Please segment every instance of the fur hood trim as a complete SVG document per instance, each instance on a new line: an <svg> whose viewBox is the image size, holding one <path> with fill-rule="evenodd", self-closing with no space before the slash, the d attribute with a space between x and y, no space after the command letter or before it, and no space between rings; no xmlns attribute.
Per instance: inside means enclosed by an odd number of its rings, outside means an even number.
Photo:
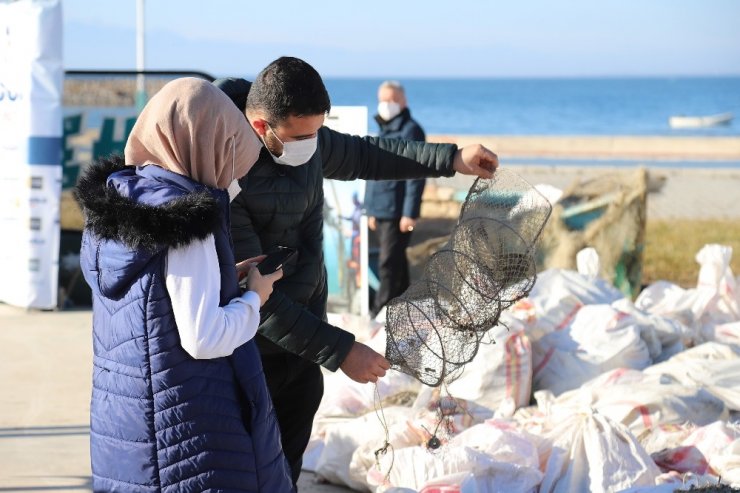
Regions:
<svg viewBox="0 0 740 493"><path fill-rule="evenodd" d="M146 248L151 251L156 251L164 247L180 247L188 244L196 239L204 239L218 228L221 212L217 199L205 188L181 195L164 204L155 206L137 202L119 194L115 189L107 186L107 179L112 173L131 168L125 165L122 156L114 156L107 159L102 159L91 165L80 178L74 192L74 196L82 208L85 217L86 227L95 235L102 239L120 241L132 249Z"/></svg>

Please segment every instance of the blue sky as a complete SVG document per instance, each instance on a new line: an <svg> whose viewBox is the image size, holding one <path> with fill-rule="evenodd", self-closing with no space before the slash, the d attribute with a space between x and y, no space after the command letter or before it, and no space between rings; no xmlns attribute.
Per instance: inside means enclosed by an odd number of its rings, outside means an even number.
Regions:
<svg viewBox="0 0 740 493"><path fill-rule="evenodd" d="M325 77L450 77L526 77L740 75L740 0L401 0L256 1L244 0L146 0L147 69L200 69L216 76L231 75L251 76L281 54L301 57L313 65ZM62 0L64 19L64 56L67 69L103 68L126 69L135 68L135 0Z"/></svg>

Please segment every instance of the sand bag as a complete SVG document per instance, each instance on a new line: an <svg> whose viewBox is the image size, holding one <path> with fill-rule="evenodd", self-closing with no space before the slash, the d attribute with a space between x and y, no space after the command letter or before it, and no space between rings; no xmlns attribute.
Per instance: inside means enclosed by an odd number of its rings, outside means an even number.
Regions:
<svg viewBox="0 0 740 493"><path fill-rule="evenodd" d="M740 347L713 342L708 342L687 350L676 355L664 362L650 367L645 370L646 375L668 376L685 386L704 389L722 401L729 411L740 411Z"/></svg>
<svg viewBox="0 0 740 493"><path fill-rule="evenodd" d="M740 488L740 424L733 424L722 421L718 421L709 425L695 429L692 433L683 440L680 446L665 450L652 454L653 458L658 466L665 471L675 471L679 473L689 472L700 475L710 474L722 478L724 483Z"/></svg>
<svg viewBox="0 0 740 493"><path fill-rule="evenodd" d="M643 329L641 333L644 341L648 344L653 362L664 361L685 349L687 345L693 343L693 337L690 329L677 320L640 310L629 300L625 298L611 304L612 307L633 317Z"/></svg>
<svg viewBox="0 0 740 493"><path fill-rule="evenodd" d="M324 446L316 465L316 475L332 483L348 486L359 491L369 491L365 482L358 482L352 478L349 471L350 461L355 450L361 445L368 442L377 442L380 448L385 432L377 415L373 412L353 420L326 427L324 435ZM387 426L406 420L409 416L410 408L390 407L383 410Z"/></svg>
<svg viewBox="0 0 740 493"><path fill-rule="evenodd" d="M529 404L531 393L532 369L532 352L530 342L524 331L524 327L517 321L506 322L509 328L497 326L488 333L492 342L481 344L475 358L465 366L465 372L446 387L450 395L456 398L474 402L493 411L498 410L506 399L512 400L515 408Z"/></svg>
<svg viewBox="0 0 740 493"><path fill-rule="evenodd" d="M577 492L606 493L618 492L626 488L640 485L653 486L660 471L651 458L626 428L597 413L572 414L568 419L558 424L547 436L549 444L545 449L540 451L541 458L545 459L545 474L539 489L540 493L568 493Z"/></svg>
<svg viewBox="0 0 740 493"><path fill-rule="evenodd" d="M714 293L714 297L705 309L706 322L721 323L740 321L740 294L737 290L736 281L732 273L730 266L733 251L732 247L715 244L707 244L696 255L697 262L701 265L698 278L697 289L701 290L705 289Z"/></svg>
<svg viewBox="0 0 740 493"><path fill-rule="evenodd" d="M421 386L417 380L410 376L394 370L389 370L384 377L379 379L377 384L361 384L352 380L343 373L339 372L324 375L324 394L317 413L317 417L359 416L373 410L378 401L385 405L397 398L401 399L405 396L415 396Z"/></svg>
<svg viewBox="0 0 740 493"><path fill-rule="evenodd" d="M578 387L587 381L609 370L621 368L643 369L651 364L650 350L642 337L642 329L634 318L607 305L588 305L580 309L565 328L551 333L532 343L533 359L533 386L535 390L546 389L550 390L556 395Z"/></svg>
<svg viewBox="0 0 740 493"><path fill-rule="evenodd" d="M527 493L533 491L541 480L542 474L540 470L537 448L532 438L525 433L492 423L488 423L475 426L453 438L447 446L433 453L422 447L409 447L396 452L394 465L389 476L389 485L432 491L435 484L452 488L460 485L460 478L455 476L442 479L448 476L461 473L472 474L476 480L467 482L476 486L475 491L482 493ZM388 467L390 458L385 456L380 465Z"/></svg>
<svg viewBox="0 0 740 493"><path fill-rule="evenodd" d="M575 271L560 269L549 269L538 274L535 284L528 297L529 301L534 305L536 321L536 331L528 332L533 341L540 336L557 330L561 330L568 325L581 307L585 305L602 304L610 304L624 297L622 293L601 278L590 278Z"/></svg>
<svg viewBox="0 0 740 493"><path fill-rule="evenodd" d="M696 333L696 338L700 343L702 331L715 325L740 321L740 295L737 291L736 281L732 274L729 264L732 254L732 248L719 245L706 245L696 254L696 259L701 265L697 287L687 290L662 280L649 286L640 293L635 302L638 309L678 320Z"/></svg>
<svg viewBox="0 0 740 493"><path fill-rule="evenodd" d="M716 325L709 327L705 327L702 332L704 341L715 341L723 344L740 346L740 321L734 322Z"/></svg>
<svg viewBox="0 0 740 493"><path fill-rule="evenodd" d="M728 416L726 407L722 401L703 388L694 385L686 386L671 378L664 378L659 375L650 375L634 370L616 369L587 382L581 387L552 398L545 392L535 392L538 405L542 412L551 416L556 421L584 408L593 409L613 421L626 426L635 436L639 436L654 427L661 425L691 423L699 425L705 425L719 419L726 419Z"/></svg>

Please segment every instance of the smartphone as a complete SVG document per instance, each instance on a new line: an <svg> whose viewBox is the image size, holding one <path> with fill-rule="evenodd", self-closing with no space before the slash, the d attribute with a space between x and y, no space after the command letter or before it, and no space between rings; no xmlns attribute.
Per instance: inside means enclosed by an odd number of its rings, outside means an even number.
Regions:
<svg viewBox="0 0 740 493"><path fill-rule="evenodd" d="M257 265L259 272L263 275L269 274L274 272L281 268L284 264L296 254L297 250L293 248L283 246L279 246L274 250L266 255L268 256Z"/></svg>
<svg viewBox="0 0 740 493"><path fill-rule="evenodd" d="M269 274L274 272L282 267L286 261L293 257L297 253L297 249L281 246L279 246L267 255L257 266L259 272L263 275ZM247 277L246 275L239 280L239 284L243 289L247 289Z"/></svg>

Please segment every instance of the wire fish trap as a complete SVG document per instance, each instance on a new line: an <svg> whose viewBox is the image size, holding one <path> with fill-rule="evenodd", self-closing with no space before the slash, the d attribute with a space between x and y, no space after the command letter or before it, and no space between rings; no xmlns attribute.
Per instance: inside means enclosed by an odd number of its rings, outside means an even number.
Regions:
<svg viewBox="0 0 740 493"><path fill-rule="evenodd" d="M386 356L393 368L413 376L428 386L438 386L455 378L476 354L483 335L497 324L502 311L530 293L536 278L535 245L553 208L547 199L528 183L512 171L502 169L497 171L492 179L475 179L462 207L460 216L447 244L429 258L421 278L388 304L386 327Z"/></svg>

